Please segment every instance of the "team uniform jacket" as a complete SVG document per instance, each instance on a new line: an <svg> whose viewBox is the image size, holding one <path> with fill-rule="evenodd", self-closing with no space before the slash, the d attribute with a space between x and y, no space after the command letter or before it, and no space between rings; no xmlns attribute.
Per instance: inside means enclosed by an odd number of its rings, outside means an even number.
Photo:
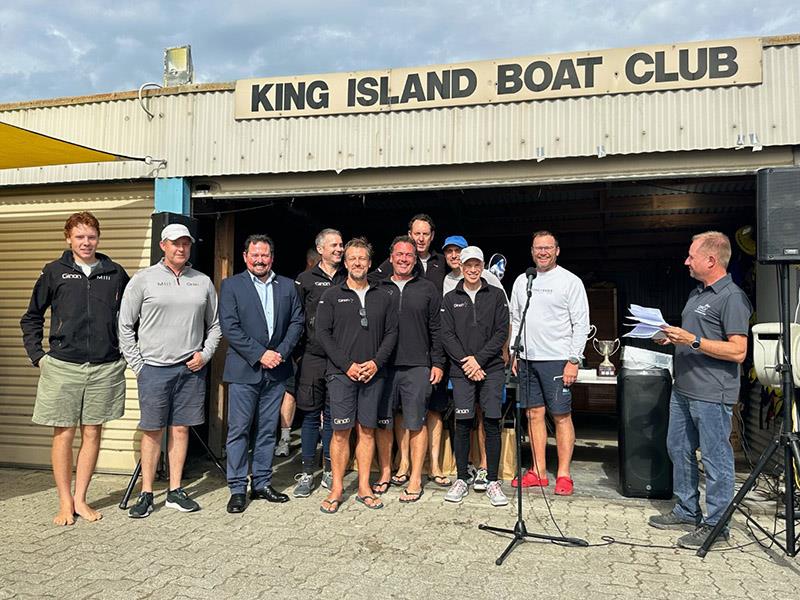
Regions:
<svg viewBox="0 0 800 600"><path fill-rule="evenodd" d="M442 338L444 349L451 360L450 377L465 377L460 363L466 356L473 356L484 371L489 372L503 369L502 349L508 337L509 319L509 311L504 292L481 279L481 286L476 295L474 304L464 289L464 282L460 281L454 290L445 295L442 305Z"/></svg>
<svg viewBox="0 0 800 600"><path fill-rule="evenodd" d="M391 296L371 284L366 294L365 305L368 328L362 327L359 311L362 307L358 295L345 283L328 288L318 303L316 318L316 332L317 340L323 348L328 359L327 374L346 373L352 364L374 360L380 371L387 365L397 342L397 314L392 308Z"/></svg>
<svg viewBox="0 0 800 600"><path fill-rule="evenodd" d="M441 297L433 282L415 276L406 282L402 290L389 278L381 280L378 287L392 297L392 308L398 318L398 341L390 365L398 367L423 366L444 368L445 359L441 341Z"/></svg>
<svg viewBox="0 0 800 600"><path fill-rule="evenodd" d="M343 283L347 277L347 272L341 265L331 279L318 264L311 269L303 272L298 275L295 281L305 315L305 329L304 334L296 348L295 355L299 356L306 352L322 357L326 356L322 345L316 340L315 327L317 308L322 296L329 288Z"/></svg>
<svg viewBox="0 0 800 600"><path fill-rule="evenodd" d="M86 362L97 364L115 361L120 358L117 328L118 315L123 292L130 278L123 267L102 253L95 254L99 262L88 278L75 262L71 250L66 250L60 259L45 265L34 287L28 309L20 321L25 349L32 363L36 366L45 353L42 344L46 309L51 308L51 320L49 340L50 355L62 361L81 364Z"/></svg>
<svg viewBox="0 0 800 600"><path fill-rule="evenodd" d="M444 279L449 270L444 256L430 249L430 256L427 263L427 267L424 271L420 260L418 258L413 271L414 275L431 281L441 295L443 289ZM376 283L384 279L388 279L393 273L393 267L387 258L378 268L369 275L370 282Z"/></svg>

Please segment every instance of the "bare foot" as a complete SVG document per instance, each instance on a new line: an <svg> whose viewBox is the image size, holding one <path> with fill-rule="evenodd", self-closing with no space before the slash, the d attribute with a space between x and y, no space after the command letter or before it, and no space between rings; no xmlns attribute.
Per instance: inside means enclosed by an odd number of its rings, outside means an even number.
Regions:
<svg viewBox="0 0 800 600"><path fill-rule="evenodd" d="M75 506L75 513L87 521L92 522L100 520L103 516L102 513L94 509L90 506L84 502L80 503L76 501Z"/></svg>
<svg viewBox="0 0 800 600"><path fill-rule="evenodd" d="M67 508L62 507L58 514L53 518L53 524L60 526L73 525L75 521L72 508L71 507Z"/></svg>

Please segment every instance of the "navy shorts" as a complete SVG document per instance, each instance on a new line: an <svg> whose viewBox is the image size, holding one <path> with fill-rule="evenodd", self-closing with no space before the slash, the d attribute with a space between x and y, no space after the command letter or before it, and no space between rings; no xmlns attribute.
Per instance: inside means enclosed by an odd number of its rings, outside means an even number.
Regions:
<svg viewBox="0 0 800 600"><path fill-rule="evenodd" d="M486 374L484 381L475 382L463 377L452 377L455 417L458 420L475 418L475 407L478 402L485 417L492 419L498 419L502 417L501 409L505 379L505 374L503 370L498 370Z"/></svg>
<svg viewBox="0 0 800 600"><path fill-rule="evenodd" d="M309 412L323 408L326 396L326 381L325 372L327 365L327 359L306 352L297 366L294 389L298 409Z"/></svg>
<svg viewBox="0 0 800 600"><path fill-rule="evenodd" d="M518 382L517 396L520 408L536 408L546 406L551 415L570 414L572 397L569 388L564 387L562 376L566 361L531 361L519 359L518 364Z"/></svg>
<svg viewBox="0 0 800 600"><path fill-rule="evenodd" d="M403 415L403 427L410 431L420 431L425 423L426 413L426 404L431 392L430 375L430 368L422 366L398 367L389 369L385 383L378 415L378 426L388 428L393 423L393 415L400 409Z"/></svg>
<svg viewBox="0 0 800 600"><path fill-rule="evenodd" d="M192 372L184 363L170 366L155 366L145 364L137 376L140 416L139 429L146 431L154 431L169 426L196 426L204 423L205 417L206 366L196 372Z"/></svg>
<svg viewBox="0 0 800 600"><path fill-rule="evenodd" d="M375 377L367 383L355 382L344 374L333 374L326 377L332 426L333 430L343 430L352 429L356 422L367 428L376 428L378 424L378 411L382 396L385 381L384 377Z"/></svg>

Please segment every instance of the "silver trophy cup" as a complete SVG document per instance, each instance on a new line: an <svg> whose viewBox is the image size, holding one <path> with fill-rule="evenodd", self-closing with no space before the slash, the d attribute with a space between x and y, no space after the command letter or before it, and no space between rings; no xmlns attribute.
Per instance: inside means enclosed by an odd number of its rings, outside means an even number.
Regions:
<svg viewBox="0 0 800 600"><path fill-rule="evenodd" d="M620 347L620 341L618 338L614 340L603 340L593 339L592 342L594 349L605 358L597 368L597 375L600 377L616 377L616 369L609 359L612 355L618 351Z"/></svg>

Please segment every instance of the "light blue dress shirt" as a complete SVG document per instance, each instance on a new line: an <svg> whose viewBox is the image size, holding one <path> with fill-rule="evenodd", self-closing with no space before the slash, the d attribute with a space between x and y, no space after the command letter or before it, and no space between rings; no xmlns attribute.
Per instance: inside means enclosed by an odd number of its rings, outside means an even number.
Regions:
<svg viewBox="0 0 800 600"><path fill-rule="evenodd" d="M272 270L265 283L251 273L251 279L259 296L267 325L268 333L268 338L271 339L275 326L273 290L272 284L275 278L275 274Z"/></svg>

